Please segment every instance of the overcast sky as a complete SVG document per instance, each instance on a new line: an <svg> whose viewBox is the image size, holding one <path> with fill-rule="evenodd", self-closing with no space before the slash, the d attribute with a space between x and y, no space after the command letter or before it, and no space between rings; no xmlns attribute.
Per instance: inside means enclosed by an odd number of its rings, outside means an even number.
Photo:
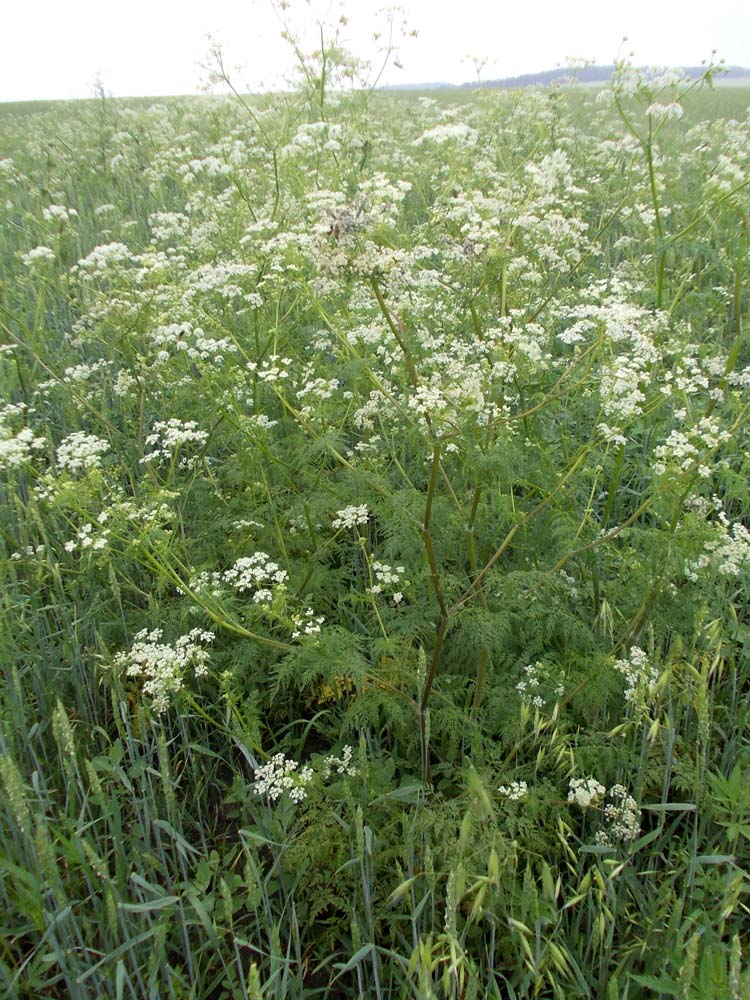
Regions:
<svg viewBox="0 0 750 1000"><path fill-rule="evenodd" d="M222 44L229 65L241 65L245 89L277 85L290 71L294 60L280 35L283 28L271 0L89 0L10 0L4 7L0 27L0 100L90 97L99 76L106 92L119 96L183 94L199 92L207 74L199 66L207 60L209 34ZM623 35L629 38L621 52L634 52L637 65L698 65L715 50L729 64L750 66L750 3L746 0L716 0L708 6L684 0L544 0L401 0L408 26L418 30L417 38L405 38L398 54L404 69L389 68L382 82L394 84L432 81L463 82L477 78L470 57L488 60L481 76L488 79L553 68L571 57L583 57L610 64L621 49ZM342 28L343 39L357 55L378 59L371 37L384 0L351 0L346 6L327 0L290 0L285 16L296 29L310 28L311 13L335 22L342 11L349 15L349 24Z"/></svg>

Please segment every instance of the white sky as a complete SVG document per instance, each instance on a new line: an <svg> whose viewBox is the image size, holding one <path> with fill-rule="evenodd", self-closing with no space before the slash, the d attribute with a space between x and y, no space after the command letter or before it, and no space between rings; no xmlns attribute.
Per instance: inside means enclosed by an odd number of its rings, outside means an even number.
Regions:
<svg viewBox="0 0 750 1000"><path fill-rule="evenodd" d="M242 65L243 90L278 85L294 65L289 48L280 38L282 26L270 0L66 0L8 0L0 20L0 100L91 97L98 74L107 92L117 96L183 94L199 92L206 75L199 64L207 60L209 33L222 44L228 66ZM488 59L481 77L488 79L553 68L571 57L583 57L611 64L627 34L623 54L633 51L637 65L699 65L715 48L728 64L750 66L750 3L746 0L716 0L708 6L695 0L536 0L400 0L409 26L418 29L418 38L405 38L398 53L404 69L389 68L381 83L408 83L432 81L461 82L476 79L470 56ZM377 57L370 35L385 0L350 0L344 9L336 0L290 0L286 16L295 29L311 24L311 12L335 22L342 9L350 16L342 35L356 55Z"/></svg>

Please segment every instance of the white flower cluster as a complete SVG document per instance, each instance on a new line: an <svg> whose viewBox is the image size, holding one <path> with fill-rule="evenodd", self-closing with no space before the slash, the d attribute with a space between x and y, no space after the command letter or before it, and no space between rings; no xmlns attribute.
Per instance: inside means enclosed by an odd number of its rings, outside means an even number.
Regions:
<svg viewBox="0 0 750 1000"><path fill-rule="evenodd" d="M90 364L84 363L65 368L63 376L41 381L37 385L36 394L45 394L49 390L72 384L81 383L92 379L100 372L109 368L109 363L104 358Z"/></svg>
<svg viewBox="0 0 750 1000"><path fill-rule="evenodd" d="M202 265L190 274L188 289L183 298L187 302L201 293L217 293L227 300L238 298L243 300L252 306L260 306L263 302L258 292L246 292L239 283L254 276L258 270L257 265L237 262L216 262Z"/></svg>
<svg viewBox="0 0 750 1000"><path fill-rule="evenodd" d="M402 587L409 587L409 581L401 582L405 570L404 566L393 567L388 564L375 560L370 564L376 582L368 589L368 593L375 595L390 592L393 602L397 605L401 603L404 597Z"/></svg>
<svg viewBox="0 0 750 1000"><path fill-rule="evenodd" d="M440 387L436 385L427 385L423 384L416 387L407 402L408 407L413 410L422 418L423 423L428 415L434 418L450 408L450 402Z"/></svg>
<svg viewBox="0 0 750 1000"><path fill-rule="evenodd" d="M540 683L539 672L543 669L543 665L539 660L536 663L527 665L524 669L525 678L520 681L516 684L516 689L521 696L523 702L530 704L535 708L542 709L545 705L545 701L539 692Z"/></svg>
<svg viewBox="0 0 750 1000"><path fill-rule="evenodd" d="M57 450L57 458L60 468L73 472L100 467L102 456L111 449L106 440L81 432L74 432L67 436L61 443Z"/></svg>
<svg viewBox="0 0 750 1000"><path fill-rule="evenodd" d="M696 560L688 561L685 567L686 576L693 582L698 582L700 574L708 568L712 568L722 576L739 577L746 573L750 564L750 532L740 521L729 527L724 514L721 524L715 525L716 536L704 543L704 550Z"/></svg>
<svg viewBox="0 0 750 1000"><path fill-rule="evenodd" d="M127 369L121 369L117 374L112 386L113 393L120 398L126 398L134 391L138 384L137 378L130 373Z"/></svg>
<svg viewBox="0 0 750 1000"><path fill-rule="evenodd" d="M722 444L730 440L732 436L729 431L720 427L716 417L704 417L692 428L685 432L675 429L670 432L664 444L655 448L655 455L658 460L653 464L657 474L663 475L670 464L682 471L689 471L694 463L698 463L697 473L704 478L711 478L712 470L708 464L708 455Z"/></svg>
<svg viewBox="0 0 750 1000"><path fill-rule="evenodd" d="M582 808L587 808L594 804L606 794L606 788L600 783L592 778L575 778L570 780L568 795L568 802L574 803Z"/></svg>
<svg viewBox="0 0 750 1000"><path fill-rule="evenodd" d="M299 803L307 797L307 787L313 779L314 773L312 767L307 765L300 770L297 762L292 759L285 757L283 753L277 753L271 757L269 761L255 770L255 777L254 788L256 794L267 797L271 803L274 803L286 792L294 803Z"/></svg>
<svg viewBox="0 0 750 1000"><path fill-rule="evenodd" d="M238 530L256 528L262 529L265 526L261 523L252 519L238 519L233 522L233 527Z"/></svg>
<svg viewBox="0 0 750 1000"><path fill-rule="evenodd" d="M286 794L293 803L301 803L307 796L309 787L315 776L314 768L309 764L302 767L294 760L280 752L273 755L266 764L256 768L254 772L254 791L261 796L266 796L271 805L275 803ZM323 781L328 781L335 775L353 777L359 772L354 762L354 748L346 744L342 750L340 758L332 754L325 757L320 768L320 776Z"/></svg>
<svg viewBox="0 0 750 1000"><path fill-rule="evenodd" d="M232 169L231 165L223 162L213 154L199 159L191 159L188 163L184 165L179 169L185 181L190 181L196 176L204 173L209 176L221 176L230 173Z"/></svg>
<svg viewBox="0 0 750 1000"><path fill-rule="evenodd" d="M190 219L184 214L177 212L156 212L148 216L148 223L153 235L152 243L161 242L166 243L175 242L183 237L190 224Z"/></svg>
<svg viewBox="0 0 750 1000"><path fill-rule="evenodd" d="M293 630L291 634L291 639L296 639L303 635L311 636L319 634L325 621L324 616L316 616L311 608L307 608L302 612L292 617Z"/></svg>
<svg viewBox="0 0 750 1000"><path fill-rule="evenodd" d="M395 416L397 410L380 390L372 390L369 395L364 405L356 410L353 415L353 422L356 427L366 431L374 429L376 419L386 421ZM390 385L384 388L391 389Z"/></svg>
<svg viewBox="0 0 750 1000"><path fill-rule="evenodd" d="M195 628L189 633L178 638L172 646L163 642L163 629L150 630L145 629L136 634L132 648L127 652L120 652L114 659L115 666L125 669L127 676L143 678L143 690L151 699L154 710L161 715L169 708L171 700L182 688L186 669L192 666L197 677L207 673L209 656L201 644L212 642L215 634Z"/></svg>
<svg viewBox="0 0 750 1000"><path fill-rule="evenodd" d="M596 427L606 440L615 445L620 445L624 447L627 443L627 437L618 430L609 426L609 425L603 422Z"/></svg>
<svg viewBox="0 0 750 1000"><path fill-rule="evenodd" d="M32 267L36 265L55 260L56 255L53 250L45 246L41 245L31 249L21 255L21 259L24 265L28 267Z"/></svg>
<svg viewBox="0 0 750 1000"><path fill-rule="evenodd" d="M641 414L646 397L643 387L649 383L649 366L655 359L650 351L636 353L634 349L633 355L620 354L614 358L608 370L602 371L600 391L603 402L603 411L606 416L626 423Z"/></svg>
<svg viewBox="0 0 750 1000"><path fill-rule="evenodd" d="M23 554L30 557L43 557L46 552L46 546L43 544L37 546L29 545L25 547ZM21 561L23 557L22 552L16 551L10 554L10 559L14 561Z"/></svg>
<svg viewBox="0 0 750 1000"><path fill-rule="evenodd" d="M278 424L278 421L270 418L265 414L251 414L243 418L243 423L246 427L264 431L270 430Z"/></svg>
<svg viewBox="0 0 750 1000"><path fill-rule="evenodd" d="M475 146L478 140L478 135L477 131L464 123L452 122L438 125L426 131L412 143L416 147L420 146L427 142L443 145L447 143L454 143L458 146L468 148Z"/></svg>
<svg viewBox="0 0 750 1000"><path fill-rule="evenodd" d="M213 572L204 570L199 572L194 571L191 575L189 582L190 590L198 596L210 596L217 599L223 597L223 577L221 573Z"/></svg>
<svg viewBox="0 0 750 1000"><path fill-rule="evenodd" d="M324 780L328 780L334 773L341 775L354 776L358 773L358 769L353 762L354 751L352 745L345 745L342 751L341 758L334 755L328 755L324 760L321 773Z"/></svg>
<svg viewBox="0 0 750 1000"><path fill-rule="evenodd" d="M716 166L709 181L709 186L722 194L729 192L747 182L748 175L744 165L742 152L738 151L740 157L739 162L732 157L725 154L718 155Z"/></svg>
<svg viewBox="0 0 750 1000"><path fill-rule="evenodd" d="M630 648L627 659L616 660L613 668L624 676L626 682L625 699L631 702L639 698L647 700L653 689L659 677L658 667L649 662L646 652L636 645Z"/></svg>
<svg viewBox="0 0 750 1000"><path fill-rule="evenodd" d="M78 212L73 208L69 208L65 206L52 204L48 207L43 209L42 213L44 221L54 221L64 223L78 217Z"/></svg>
<svg viewBox="0 0 750 1000"><path fill-rule="evenodd" d="M115 242L95 247L86 257L80 259L72 270L82 277L92 276L105 273L112 268L132 260L132 255L125 244Z"/></svg>
<svg viewBox="0 0 750 1000"><path fill-rule="evenodd" d="M608 439L616 443L624 443L623 426L642 413L648 390L654 378L655 367L660 358L656 343L663 335L666 324L665 316L628 301L628 296L637 290L629 284L616 279L612 290L595 282L585 295L588 300L562 312L563 319L574 321L558 337L564 343L573 344L585 341L602 330L611 344L611 353L601 368L599 391L606 420L599 428Z"/></svg>
<svg viewBox="0 0 750 1000"><path fill-rule="evenodd" d="M290 377L289 367L293 363L291 358L275 355L270 355L267 363L260 366L255 362L248 362L247 367L251 372L255 373L260 380L270 383L273 383Z"/></svg>
<svg viewBox="0 0 750 1000"><path fill-rule="evenodd" d="M524 801L528 796L528 786L526 781L520 780L516 780L507 785L503 785L499 786L498 791L501 795L512 801Z"/></svg>
<svg viewBox="0 0 750 1000"><path fill-rule="evenodd" d="M183 323L172 323L159 326L149 333L149 340L159 351L158 360L165 362L171 357L170 350L176 353L183 353L193 361L210 359L216 364L223 364L226 354L237 353L237 346L228 338L212 338L207 336L201 327L195 327L189 322Z"/></svg>
<svg viewBox="0 0 750 1000"><path fill-rule="evenodd" d="M142 464L156 460L170 459L179 448L186 444L204 445L208 439L208 433L198 429L198 424L194 421L182 421L174 417L166 421L158 421L154 424L153 431L145 440L146 445L153 449L140 460ZM191 458L183 458L180 463L181 468L191 468L195 465L196 457Z"/></svg>
<svg viewBox="0 0 750 1000"><path fill-rule="evenodd" d="M663 120L678 119L684 115L684 110L681 105L675 102L666 105L654 102L646 110L646 114Z"/></svg>
<svg viewBox="0 0 750 1000"><path fill-rule="evenodd" d="M604 817L608 825L607 829L598 831L595 838L596 842L604 846L613 846L617 842L629 842L635 839L640 832L640 810L637 803L624 786L616 784L609 791L608 796L611 801L607 803L604 809Z"/></svg>
<svg viewBox="0 0 750 1000"><path fill-rule="evenodd" d="M70 553L79 548L100 551L106 548L110 538L110 530L102 527L106 519L104 511L99 518L98 528L95 534L95 526L91 523L84 524L77 532L75 538L68 541L64 544L65 551Z"/></svg>
<svg viewBox="0 0 750 1000"><path fill-rule="evenodd" d="M273 598L271 586L284 584L288 579L288 573L284 570L264 552L260 551L248 557L243 557L237 560L232 567L224 572L222 579L242 593L248 591L254 591L252 598L255 604L268 604Z"/></svg>
<svg viewBox="0 0 750 1000"><path fill-rule="evenodd" d="M195 593L220 598L225 594L224 587L228 585L240 593L252 592L252 603L266 606L270 604L273 598L273 587L283 588L288 579L288 573L265 552L259 551L250 556L240 558L228 569L222 572L206 571L194 572L190 579L190 587ZM303 632L307 634L317 634L324 619L315 617L311 609L293 618L293 623L298 630L295 637ZM263 527L256 521L242 521L241 525Z"/></svg>
<svg viewBox="0 0 750 1000"><path fill-rule="evenodd" d="M300 400L308 400L302 407L300 411L304 416L312 416L317 408L309 400L315 403L331 398L340 387L340 383L338 379L313 378L309 377L301 388L297 389L297 395Z"/></svg>
<svg viewBox="0 0 750 1000"><path fill-rule="evenodd" d="M16 434L12 434L0 420L0 469L16 468L31 460L34 452L45 447L46 443L44 439L35 435L31 428L25 427Z"/></svg>
<svg viewBox="0 0 750 1000"><path fill-rule="evenodd" d="M690 344L684 345L676 345L671 362L671 368L663 374L662 393L668 398L676 396L678 392L687 396L707 396L720 403L724 398L724 391L719 383L725 380L727 385L735 385L742 388L748 384L745 369L728 372L727 367L728 357L722 353L706 354L705 344Z"/></svg>
<svg viewBox="0 0 750 1000"><path fill-rule="evenodd" d="M67 384L85 381L91 378L96 374L109 366L109 362L104 359L100 359L92 364L80 364L68 367L64 371L64 376L61 381Z"/></svg>
<svg viewBox="0 0 750 1000"><path fill-rule="evenodd" d="M396 221L401 206L412 187L411 182L401 179L392 182L382 171L375 171L372 177L359 181L359 196L367 203L368 213L367 223L372 219L379 221Z"/></svg>
<svg viewBox="0 0 750 1000"><path fill-rule="evenodd" d="M340 150L340 140L343 129L340 124L321 122L312 122L299 125L289 145L282 147L280 154L282 158L289 158L306 151L323 149L333 152Z"/></svg>
<svg viewBox="0 0 750 1000"><path fill-rule="evenodd" d="M367 523L369 515L368 509L366 505L360 505L358 506L349 506L337 511L336 516L332 523L334 529L350 528Z"/></svg>
<svg viewBox="0 0 750 1000"><path fill-rule="evenodd" d="M582 189L576 186L573 179L573 170L567 155L564 150L556 149L553 153L546 155L537 163L528 163L525 168L526 174L542 198L550 201L555 200L563 200L565 196L579 195L583 193Z"/></svg>
<svg viewBox="0 0 750 1000"><path fill-rule="evenodd" d="M608 826L598 831L595 836L596 843L605 846L614 846L617 842L632 841L640 833L640 810L634 798L630 795L625 787L619 784L613 786L608 790L600 783L592 778L571 779L569 786L568 801L582 808L597 807L604 798L608 799L603 809L603 816Z"/></svg>

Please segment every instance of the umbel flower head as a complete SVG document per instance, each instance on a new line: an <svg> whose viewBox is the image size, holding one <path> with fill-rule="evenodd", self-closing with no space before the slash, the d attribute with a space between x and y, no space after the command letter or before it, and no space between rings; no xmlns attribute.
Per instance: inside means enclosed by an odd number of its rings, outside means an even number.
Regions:
<svg viewBox="0 0 750 1000"><path fill-rule="evenodd" d="M163 633L162 629L145 629L136 634L134 644L128 652L121 652L114 658L114 665L125 669L126 676L143 678L143 691L150 697L154 710L162 715L169 707L174 696L182 689L185 673L191 665L196 676L203 676L208 670L209 655L201 644L212 642L215 634L195 628L189 633L178 638L172 646L162 642Z"/></svg>
<svg viewBox="0 0 750 1000"><path fill-rule="evenodd" d="M306 786L313 780L313 769L308 764L300 770L297 761L287 757L282 753L275 753L267 763L256 769L254 787L257 794L268 798L271 803L275 803L283 793L287 793L293 802L298 803L304 800L307 794Z"/></svg>

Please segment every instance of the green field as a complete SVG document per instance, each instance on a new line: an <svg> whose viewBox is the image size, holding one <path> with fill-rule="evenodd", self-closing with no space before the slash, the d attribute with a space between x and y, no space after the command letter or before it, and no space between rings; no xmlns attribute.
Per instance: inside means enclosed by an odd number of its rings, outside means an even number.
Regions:
<svg viewBox="0 0 750 1000"><path fill-rule="evenodd" d="M607 89L394 93L327 90L325 71L289 95L0 105L0 557L3 569L0 672L0 995L16 998L224 1000L306 998L741 1000L750 996L750 491L750 90L640 75L623 67Z"/></svg>

